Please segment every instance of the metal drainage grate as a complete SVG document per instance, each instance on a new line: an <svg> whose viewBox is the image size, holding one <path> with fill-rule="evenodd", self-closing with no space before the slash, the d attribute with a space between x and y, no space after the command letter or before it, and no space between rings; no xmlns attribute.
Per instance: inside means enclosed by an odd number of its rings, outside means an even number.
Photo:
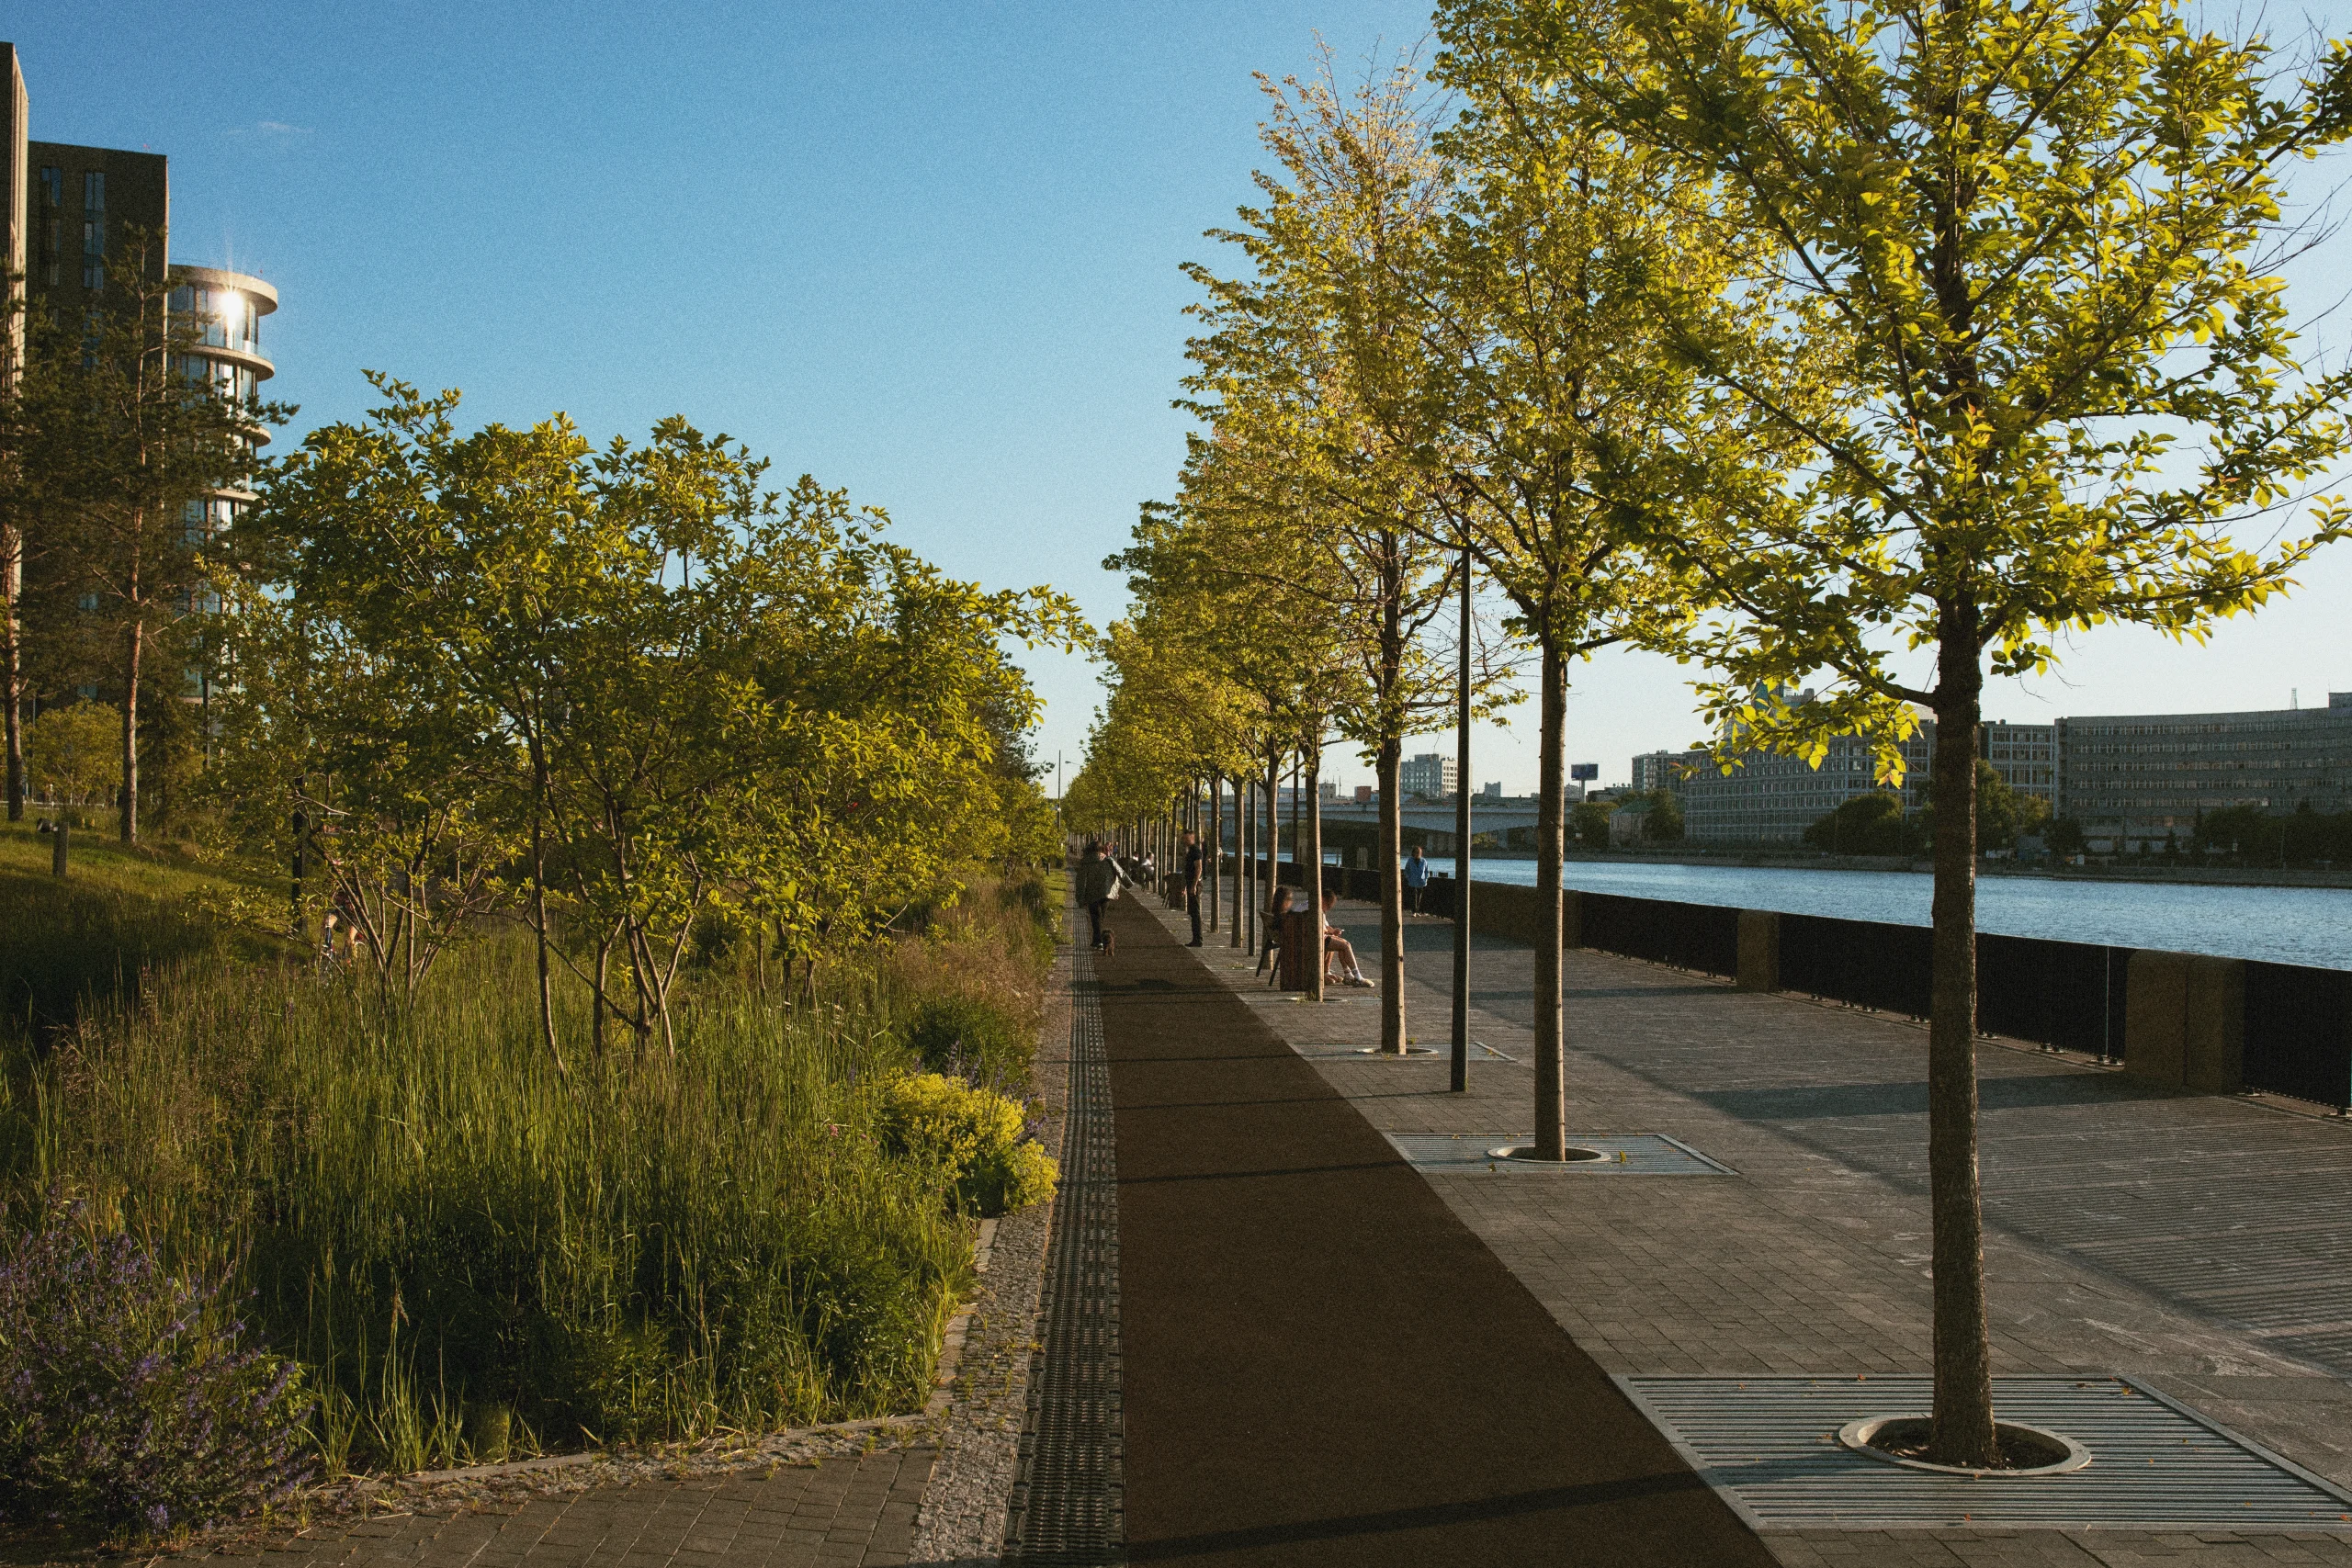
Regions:
<svg viewBox="0 0 2352 1568"><path fill-rule="evenodd" d="M1669 1136L1653 1134L1599 1136L1570 1133L1567 1144L1601 1152L1604 1158L1555 1164L1494 1157L1490 1152L1498 1147L1532 1143L1532 1134L1385 1134L1411 1166L1429 1172L1464 1173L1476 1171L1528 1172L1545 1179L1571 1172L1582 1175L1693 1176L1736 1176L1738 1172Z"/></svg>
<svg viewBox="0 0 2352 1568"><path fill-rule="evenodd" d="M1839 1447L1835 1434L1845 1422L1874 1415L1924 1415L1932 1396L1926 1377L1619 1377L1614 1380L1752 1529L2016 1528L2185 1528L2352 1531L2352 1495L2160 1395L2120 1379L2001 1378L1994 1385L2000 1417L2064 1434L2090 1450L2092 1463L2071 1473L2021 1478L1949 1476L1886 1464Z"/></svg>
<svg viewBox="0 0 2352 1568"><path fill-rule="evenodd" d="M1411 1043L1401 1056L1374 1047L1356 1045L1341 1042L1290 1042L1291 1048L1298 1055L1312 1059L1410 1061L1446 1060L1450 1055L1450 1047ZM1515 1060L1480 1043L1471 1042L1470 1060Z"/></svg>
<svg viewBox="0 0 2352 1568"><path fill-rule="evenodd" d="M1042 1344L1033 1361L1027 1409L1007 1518L1005 1562L1090 1568L1124 1562L1124 1490L1118 1303L1118 1235L1113 1112L1099 997L1089 953L1076 959L1069 1088L1049 1268L1041 1303Z"/></svg>

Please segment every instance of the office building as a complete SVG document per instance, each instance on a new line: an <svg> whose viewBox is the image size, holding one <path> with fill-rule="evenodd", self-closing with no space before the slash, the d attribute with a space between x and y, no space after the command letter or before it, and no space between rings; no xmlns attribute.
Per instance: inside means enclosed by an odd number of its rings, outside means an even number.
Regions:
<svg viewBox="0 0 2352 1568"><path fill-rule="evenodd" d="M1937 726L1924 717L1900 747L1905 776L1896 787L1878 784L1875 748L1861 736L1833 736L1818 765L1791 756L1754 750L1736 754L1732 768L1702 752L1651 752L1635 758L1635 788L1645 788L1645 777L1679 773L1686 836L1696 842L1801 845L1805 829L1849 799L1888 786L1900 796L1906 814L1925 807L1929 800L1929 772ZM1979 727L1978 752L2014 791L2056 804L2057 744L2054 726L1988 721Z"/></svg>
<svg viewBox="0 0 2352 1568"><path fill-rule="evenodd" d="M2246 806L2280 814L2305 807L2326 814L2352 810L2352 693L2331 693L2327 708L2187 715L2094 716L2058 720L2054 744L2058 813L2080 824L2093 852L2133 852L2162 847L2167 838L2186 841L2205 812Z"/></svg>
<svg viewBox="0 0 2352 1568"><path fill-rule="evenodd" d="M1407 799L1417 797L1434 800L1452 797L1458 790L1459 777L1457 760L1430 751L1406 759L1399 763L1399 793Z"/></svg>
<svg viewBox="0 0 2352 1568"><path fill-rule="evenodd" d="M1631 764L1631 789L1639 794L1662 789L1679 791L1684 774L1693 763L1704 763L1705 756L1702 751L1683 751L1660 750L1634 755Z"/></svg>

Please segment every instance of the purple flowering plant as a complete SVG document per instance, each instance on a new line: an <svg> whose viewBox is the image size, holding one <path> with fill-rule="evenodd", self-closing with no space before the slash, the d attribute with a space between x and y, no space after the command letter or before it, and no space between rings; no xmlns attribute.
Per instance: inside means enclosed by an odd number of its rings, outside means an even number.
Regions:
<svg viewBox="0 0 2352 1568"><path fill-rule="evenodd" d="M304 1423L313 1402L293 1362L252 1346L229 1298L227 1278L171 1270L128 1233L99 1231L83 1204L50 1201L35 1225L0 1246L0 1523L96 1527L109 1535L153 1540L217 1523L280 1499L310 1474L311 1438Z"/></svg>

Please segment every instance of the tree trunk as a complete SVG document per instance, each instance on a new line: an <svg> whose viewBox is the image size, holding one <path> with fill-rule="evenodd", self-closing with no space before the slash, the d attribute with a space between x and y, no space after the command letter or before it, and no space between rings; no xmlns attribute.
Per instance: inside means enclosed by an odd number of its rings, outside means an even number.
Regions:
<svg viewBox="0 0 2352 1568"><path fill-rule="evenodd" d="M1404 971L1401 865L1399 857L1401 803L1398 795L1402 740L1393 735L1385 739L1377 754L1378 835L1377 857L1381 881L1381 1045L1384 1054L1403 1055L1408 1046L1403 992Z"/></svg>
<svg viewBox="0 0 2352 1568"><path fill-rule="evenodd" d="M531 747L534 770L534 794L531 830L531 868L533 922L536 937L537 979L543 1044L560 1077L568 1080L569 1073L558 1044L552 1009L552 989L548 922L544 848L544 805L548 781L544 752L535 738Z"/></svg>
<svg viewBox="0 0 2352 1568"><path fill-rule="evenodd" d="M1320 734L1306 741L1304 758L1306 804L1306 842L1301 848L1303 885L1308 908L1314 917L1310 922L1310 950L1306 955L1310 998L1318 1003L1326 998L1325 973L1327 965L1323 932L1324 893L1322 829L1319 789Z"/></svg>
<svg viewBox="0 0 2352 1568"><path fill-rule="evenodd" d="M14 524L0 524L0 728L5 728L6 820L18 822L24 818L28 790L23 739L23 674L20 604L22 589L23 537Z"/></svg>
<svg viewBox="0 0 2352 1568"><path fill-rule="evenodd" d="M122 705L120 840L125 844L135 844L138 836L139 766L138 737L139 696L143 652L143 617L134 614L126 630L125 679Z"/></svg>
<svg viewBox="0 0 2352 1568"><path fill-rule="evenodd" d="M1381 1049L1384 1054L1403 1055L1408 1046L1403 991L1403 938L1399 783L1404 724L1402 687L1405 652L1402 555L1396 534L1385 531L1381 535L1381 614L1378 671L1382 739L1376 753L1377 829L1379 840L1375 852L1380 877L1381 931Z"/></svg>
<svg viewBox="0 0 2352 1568"><path fill-rule="evenodd" d="M1564 796L1563 773L1566 667L1556 649L1548 644L1542 648L1539 676L1541 717L1536 885L1538 903L1533 998L1535 1066L1534 1147L1536 1159L1565 1160L1565 1097L1562 887Z"/></svg>
<svg viewBox="0 0 2352 1568"><path fill-rule="evenodd" d="M1983 676L1973 606L1946 607L1942 615L1930 795L1934 814L1932 923L1933 957L1928 1071L1929 1152L1934 1323L1934 1401L1928 1460L1955 1466L1997 1463L1992 1398L1978 1147L1979 1095L1974 1055L1976 982L1974 910L1976 762Z"/></svg>

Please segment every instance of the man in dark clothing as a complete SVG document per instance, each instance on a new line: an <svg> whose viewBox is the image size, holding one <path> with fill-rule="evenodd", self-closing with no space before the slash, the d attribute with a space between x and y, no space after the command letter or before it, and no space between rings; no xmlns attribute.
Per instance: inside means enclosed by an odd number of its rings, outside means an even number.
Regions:
<svg viewBox="0 0 2352 1568"><path fill-rule="evenodd" d="M1182 834L1182 871L1186 908L1191 919L1192 937L1189 947L1203 946L1201 897L1204 853L1194 832L1188 830Z"/></svg>

